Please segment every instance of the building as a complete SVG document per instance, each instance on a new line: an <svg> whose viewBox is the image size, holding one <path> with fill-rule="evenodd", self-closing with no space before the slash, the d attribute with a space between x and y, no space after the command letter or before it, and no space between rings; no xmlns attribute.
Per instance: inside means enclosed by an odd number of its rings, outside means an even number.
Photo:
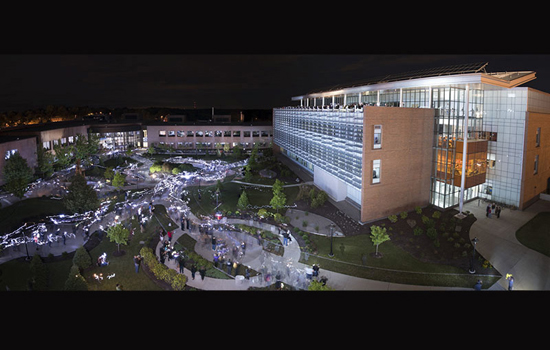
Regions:
<svg viewBox="0 0 550 350"><path fill-rule="evenodd" d="M269 123L264 122L248 123L200 123L196 123L181 123L177 124L165 123L148 124L146 127L146 139L144 138L144 147L152 146L169 147L174 149L189 150L213 150L219 148L223 149L225 145L229 145L230 149L238 145L244 149L249 150L257 144L259 148L272 148L273 126Z"/></svg>
<svg viewBox="0 0 550 350"><path fill-rule="evenodd" d="M487 73L487 63L431 69L376 78L359 84L337 86L325 91L318 91L291 98L300 105L273 109L274 142L276 149L311 173L317 186L327 192L336 202L345 201L357 208L361 222L370 221L419 206L432 205L444 209L457 206L462 210L462 202L480 197L502 204L523 209L538 199L538 195L550 186L550 136L545 137L550 131L550 94L530 88L519 86L536 78L534 71Z"/></svg>
<svg viewBox="0 0 550 350"><path fill-rule="evenodd" d="M130 148L153 147L168 148L183 151L210 150L223 149L226 144L231 149L238 145L245 150L250 150L257 144L259 148L272 148L273 128L269 122L240 123L229 123L227 116L223 115L218 122L187 122L182 118L183 122L150 122L145 122L137 114L126 114L119 120L112 120L108 122L104 119L91 117L84 120L41 124L26 126L21 126L0 130L0 151L4 156L0 161L0 186L4 183L1 174L4 162L15 152L19 152L31 168L35 168L37 164L37 147L41 147L45 150L55 154L54 145L72 145L80 134L87 136L91 134L98 136L101 149L112 151L121 151Z"/></svg>

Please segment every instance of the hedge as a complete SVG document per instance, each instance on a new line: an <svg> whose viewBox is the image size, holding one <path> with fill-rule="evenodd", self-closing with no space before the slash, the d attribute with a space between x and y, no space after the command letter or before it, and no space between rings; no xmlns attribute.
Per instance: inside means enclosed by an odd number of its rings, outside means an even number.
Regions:
<svg viewBox="0 0 550 350"><path fill-rule="evenodd" d="M140 251L141 256L143 257L143 261L152 272L157 279L164 281L170 284L173 289L179 291L183 290L185 286L187 281L187 277L185 275L177 273L175 270L169 268L163 264L158 261L152 249L148 247L143 247Z"/></svg>

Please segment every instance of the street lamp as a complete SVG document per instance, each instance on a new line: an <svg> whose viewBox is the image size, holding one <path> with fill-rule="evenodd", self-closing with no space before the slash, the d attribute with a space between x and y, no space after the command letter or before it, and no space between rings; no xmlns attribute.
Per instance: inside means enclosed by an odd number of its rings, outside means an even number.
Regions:
<svg viewBox="0 0 550 350"><path fill-rule="evenodd" d="M476 271L474 267L474 263L476 248L476 244L478 241L477 237L474 237L471 241L473 244L473 253L470 263L469 273L474 274Z"/></svg>
<svg viewBox="0 0 550 350"><path fill-rule="evenodd" d="M334 224L330 224L329 228L330 230L330 250L329 257L333 257L334 256L333 251L333 240Z"/></svg>

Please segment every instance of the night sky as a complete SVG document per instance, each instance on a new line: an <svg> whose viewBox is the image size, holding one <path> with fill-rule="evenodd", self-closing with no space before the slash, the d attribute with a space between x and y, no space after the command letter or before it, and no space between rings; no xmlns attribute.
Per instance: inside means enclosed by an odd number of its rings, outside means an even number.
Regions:
<svg viewBox="0 0 550 350"><path fill-rule="evenodd" d="M291 97L341 84L350 83L388 74L459 64L488 62L487 72L526 70L536 70L537 79L524 85L550 93L550 54L518 55L488 55L478 54L458 55L338 54L187 54L31 54L0 54L0 111L40 108L51 105L105 107L162 107L193 108L195 102L197 108L238 108L243 109L270 108L296 104Z"/></svg>

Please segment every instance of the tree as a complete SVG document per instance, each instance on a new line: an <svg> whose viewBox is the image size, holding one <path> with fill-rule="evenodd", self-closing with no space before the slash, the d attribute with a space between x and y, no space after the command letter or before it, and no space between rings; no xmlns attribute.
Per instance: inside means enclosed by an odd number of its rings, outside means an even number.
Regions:
<svg viewBox="0 0 550 350"><path fill-rule="evenodd" d="M112 167L107 167L104 173L104 175L105 179L112 180L113 180L115 174Z"/></svg>
<svg viewBox="0 0 550 350"><path fill-rule="evenodd" d="M99 145L99 138L95 134L91 134L87 137L78 133L76 136L76 141L72 149L74 156L76 160L76 164L75 173L80 175L82 171L80 166L82 161L87 159L88 157L97 152Z"/></svg>
<svg viewBox="0 0 550 350"><path fill-rule="evenodd" d="M37 147L37 157L38 167L37 165L38 170L45 178L49 177L53 174L54 170L54 157L51 152L45 151L43 147Z"/></svg>
<svg viewBox="0 0 550 350"><path fill-rule="evenodd" d="M243 190L239 198L237 205L238 208L242 210L246 210L249 204L249 200L246 191Z"/></svg>
<svg viewBox="0 0 550 350"><path fill-rule="evenodd" d="M67 279L65 282L64 290L69 291L87 291L88 287L87 283L84 277L80 273L79 267L73 264L71 268Z"/></svg>
<svg viewBox="0 0 550 350"><path fill-rule="evenodd" d="M377 226L373 225L372 227L371 225L371 235L370 237L373 243L376 247L375 257L376 256L380 256L378 252L378 246L382 243L386 241L390 240L390 238L386 231L386 228L384 227Z"/></svg>
<svg viewBox="0 0 550 350"><path fill-rule="evenodd" d="M72 146L63 146L59 144L54 144L53 149L55 153L56 164L58 164L61 168L65 168L68 167L71 162L72 156Z"/></svg>
<svg viewBox="0 0 550 350"><path fill-rule="evenodd" d="M88 267L92 265L92 261L91 257L89 253L84 246L80 246L75 252L73 259L73 265L75 265L81 270L83 270Z"/></svg>
<svg viewBox="0 0 550 350"><path fill-rule="evenodd" d="M6 184L5 187L8 192L12 193L20 198L24 197L28 184L32 181L33 175L33 171L28 165L26 160L16 151L5 163L3 171L3 178Z"/></svg>
<svg viewBox="0 0 550 350"><path fill-rule="evenodd" d="M64 199L65 206L71 213L82 213L88 211L95 210L99 207L100 203L95 190L91 186L87 185L84 175L75 175L72 180L71 184L68 188L68 192Z"/></svg>
<svg viewBox="0 0 550 350"><path fill-rule="evenodd" d="M279 209L283 208L286 204L286 196L284 192L283 191L283 183L278 179L277 178L275 182L273 185L273 196L270 202L270 205L278 212Z"/></svg>
<svg viewBox="0 0 550 350"><path fill-rule="evenodd" d="M112 183L114 187L115 187L119 190L123 187L126 179L126 176L120 172L117 172L114 176Z"/></svg>
<svg viewBox="0 0 550 350"><path fill-rule="evenodd" d="M38 291L43 291L47 289L49 282L49 271L47 266L43 263L42 259L38 253L35 253L31 261L30 266L31 274L33 283L32 286L33 290Z"/></svg>
<svg viewBox="0 0 550 350"><path fill-rule="evenodd" d="M120 222L119 224L111 226L107 229L107 237L109 237L110 241L111 242L115 242L118 246L118 251L120 251L120 244L127 245L129 236L129 230L124 227Z"/></svg>

